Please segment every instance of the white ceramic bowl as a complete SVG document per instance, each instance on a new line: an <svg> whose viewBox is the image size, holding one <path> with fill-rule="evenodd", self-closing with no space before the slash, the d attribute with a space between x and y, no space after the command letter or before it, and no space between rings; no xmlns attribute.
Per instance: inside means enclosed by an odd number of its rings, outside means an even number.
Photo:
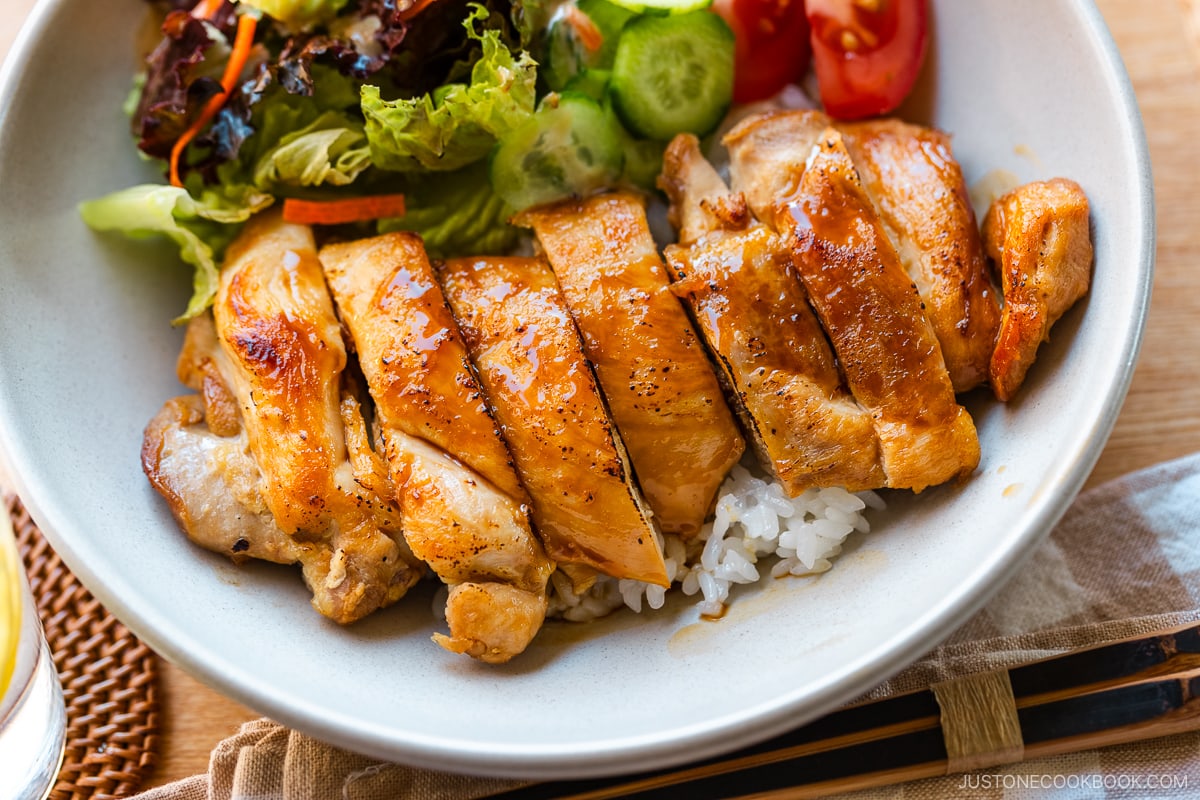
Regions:
<svg viewBox="0 0 1200 800"><path fill-rule="evenodd" d="M1092 293L1060 322L1018 400L1006 407L981 397L969 401L982 438L982 465L967 486L933 489L917 498L893 494L872 535L855 537L833 571L815 580L769 581L759 589L738 592L725 620L701 623L686 601L640 617L624 612L589 626L549 625L524 657L502 668L448 655L428 640L435 627L426 593L344 630L313 613L297 572L265 565L241 568L189 544L141 473L138 457L142 428L165 398L182 393L172 370L182 334L168 324L188 298L190 275L167 248L94 235L78 220L78 201L159 176L135 154L120 107L129 89L142 0L48 0L39 6L4 71L0 112L0 432L23 497L53 545L88 588L155 649L213 687L284 723L332 742L381 757L467 772L546 778L620 772L685 761L750 743L804 722L869 688L936 644L1008 578L1056 521L1089 473L1120 408L1138 348L1151 281L1154 237L1151 178L1137 107L1117 53L1094 6L1084 0L936 1L932 55L913 112L953 133L955 149L971 181L999 168L1029 179L1064 175L1082 182L1092 201L1097 259Z"/></svg>

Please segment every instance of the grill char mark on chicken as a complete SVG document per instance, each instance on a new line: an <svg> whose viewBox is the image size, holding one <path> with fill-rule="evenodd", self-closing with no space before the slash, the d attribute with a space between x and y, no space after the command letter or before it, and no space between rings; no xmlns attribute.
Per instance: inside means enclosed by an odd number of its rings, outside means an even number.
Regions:
<svg viewBox="0 0 1200 800"><path fill-rule="evenodd" d="M238 562L252 558L287 564L299 563L318 612L344 624L398 600L421 576L422 568L403 542L399 512L390 501L391 488L381 478L372 453L359 447L367 434L351 393L343 393L325 424L334 430L329 436L343 442L340 461L329 460L336 475L326 479L333 488L321 504L330 514L316 517L303 529L285 532L274 514L271 492L281 478L267 478L251 445L250 434L256 421L246 417L224 375L237 373L219 339L212 315L204 314L190 323L178 364L180 380L199 393L169 400L145 429L142 453L143 469L192 541ZM270 231L275 223L264 219L259 225ZM302 234L294 243L304 246Z"/></svg>
<svg viewBox="0 0 1200 800"><path fill-rule="evenodd" d="M318 610L341 623L353 621L394 599L389 571L413 569L404 563L399 516L390 499L364 487L352 466L342 412L342 378L347 356L309 227L284 223L279 213L267 212L252 219L228 250L212 312L223 357L217 361L223 378L240 408L250 450L262 473L263 499L281 530L299 541L328 541L335 552L322 582L332 589L355 577L333 604Z"/></svg>

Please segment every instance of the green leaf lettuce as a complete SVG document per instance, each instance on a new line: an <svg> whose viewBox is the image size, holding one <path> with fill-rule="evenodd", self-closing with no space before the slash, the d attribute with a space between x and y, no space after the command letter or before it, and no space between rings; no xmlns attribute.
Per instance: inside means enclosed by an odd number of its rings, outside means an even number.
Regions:
<svg viewBox="0 0 1200 800"><path fill-rule="evenodd" d="M352 183L371 163L366 137L362 124L339 112L327 111L305 126L280 138L278 142L259 157L254 168L253 184L260 189L269 190L280 186L311 187L322 185L344 186Z"/></svg>
<svg viewBox="0 0 1200 800"><path fill-rule="evenodd" d="M132 187L81 204L80 213L86 224L98 231L117 231L136 239L164 234L178 246L183 260L194 267L193 295L184 313L176 322L185 321L201 313L210 305L218 287L218 258L246 220L254 213L271 204L271 196L247 191L241 193L240 203L223 194L209 191L194 199L184 188L155 184L146 184Z"/></svg>
<svg viewBox="0 0 1200 800"><path fill-rule="evenodd" d="M433 92L411 99L383 100L378 86L364 85L361 90L361 107L366 120L366 133L373 163L381 169L405 172L457 170L485 157L498 139L533 113L535 105L536 64L525 50L515 54L505 46L497 30L476 31L477 24L488 19L485 7L474 5L464 24L470 37L481 43L482 55L472 68L470 82L445 84Z"/></svg>
<svg viewBox="0 0 1200 800"><path fill-rule="evenodd" d="M404 217L381 221L378 226L381 233L402 230L414 231L422 235L427 250L434 259L479 253L502 253L510 251L517 244L519 231L506 223L513 211L493 191L489 181L486 161L481 161L462 170L410 180L406 193L408 210Z"/></svg>

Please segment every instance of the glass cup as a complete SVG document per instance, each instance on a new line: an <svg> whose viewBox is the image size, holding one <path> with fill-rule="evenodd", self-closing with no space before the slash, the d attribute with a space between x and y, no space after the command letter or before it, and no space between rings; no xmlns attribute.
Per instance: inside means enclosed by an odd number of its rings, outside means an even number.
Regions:
<svg viewBox="0 0 1200 800"><path fill-rule="evenodd" d="M44 800L52 789L63 759L66 725L66 709L56 669L46 643L16 544L10 517L6 508L0 505L0 766L0 798L19 800Z"/></svg>

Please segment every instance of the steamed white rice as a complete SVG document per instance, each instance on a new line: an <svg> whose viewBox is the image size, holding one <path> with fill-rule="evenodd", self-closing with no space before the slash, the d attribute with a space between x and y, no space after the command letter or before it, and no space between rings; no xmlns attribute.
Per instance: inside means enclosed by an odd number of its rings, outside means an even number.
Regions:
<svg viewBox="0 0 1200 800"><path fill-rule="evenodd" d="M697 598L700 614L714 618L723 615L733 585L754 583L766 577L815 575L830 569L846 538L853 532L868 533L871 527L865 515L867 508L882 509L885 504L875 492L851 493L841 488L809 489L796 498L789 498L778 484L738 464L722 484L713 520L688 544L668 534L663 543L667 572L674 590ZM663 607L667 589L638 581L601 578L588 592L576 595L566 577L557 572L551 577L550 616L579 622L605 615L624 605L636 612Z"/></svg>

